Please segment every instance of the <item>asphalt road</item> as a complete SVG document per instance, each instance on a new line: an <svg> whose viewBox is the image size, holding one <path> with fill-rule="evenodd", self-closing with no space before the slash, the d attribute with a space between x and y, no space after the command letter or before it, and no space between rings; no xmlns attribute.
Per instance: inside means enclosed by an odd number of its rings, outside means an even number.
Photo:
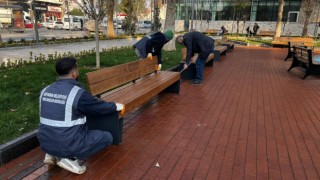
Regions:
<svg viewBox="0 0 320 180"><path fill-rule="evenodd" d="M40 40L44 38L50 39L53 37L58 38L56 39L75 37L84 37L86 33L86 31L80 31L82 30L77 31L61 30L48 29L44 28L40 28L39 31L39 38ZM36 39L35 30L33 29L25 29L27 30L23 33L15 32L11 32L7 29L2 29L0 30L2 39L5 42L7 42L10 38L15 41L19 41L23 38L26 40L31 40ZM136 32L138 33L146 33L150 32L150 29L141 29ZM118 29L118 33L121 34L124 32L120 29Z"/></svg>

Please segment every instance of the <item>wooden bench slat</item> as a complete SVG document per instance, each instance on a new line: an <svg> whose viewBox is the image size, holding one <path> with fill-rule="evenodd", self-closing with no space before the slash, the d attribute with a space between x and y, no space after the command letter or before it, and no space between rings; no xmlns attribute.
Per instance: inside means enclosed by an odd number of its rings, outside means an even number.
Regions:
<svg viewBox="0 0 320 180"><path fill-rule="evenodd" d="M295 43L305 46L315 47L314 46L315 44L313 38L299 37L274 37L273 42L272 40L272 45L288 45L289 42L293 44L291 46L295 45Z"/></svg>
<svg viewBox="0 0 320 180"><path fill-rule="evenodd" d="M158 72L155 74L151 74L150 76L144 77L133 83L128 87L120 89L119 88L114 91L110 93L106 93L105 95L110 96L112 96L113 99L127 99L135 96L139 96L139 94L144 92L147 89L152 89L155 85L160 84L168 79L173 78L177 75L177 72L173 72L161 71L162 72ZM136 95L131 95L134 94Z"/></svg>
<svg viewBox="0 0 320 180"><path fill-rule="evenodd" d="M90 84L93 84L102 81L106 79L110 79L114 77L118 76L124 73L126 73L133 70L137 70L145 68L146 66L150 66L155 67L153 66L157 60L156 56L152 59L144 59L137 62L131 62L114 66L105 68L99 70L93 71L95 72L90 72L86 74L87 78L87 82ZM102 76L105 74L109 74L109 76Z"/></svg>
<svg viewBox="0 0 320 180"><path fill-rule="evenodd" d="M110 95L103 97L103 100L110 101L116 101L125 105L126 109L126 111L130 111L134 109L149 100L157 94L162 91L171 84L172 84L180 79L180 73L176 72L167 72L161 71L151 76L147 77L141 81L134 83L128 87L117 91Z"/></svg>
<svg viewBox="0 0 320 180"><path fill-rule="evenodd" d="M155 58L151 60L147 59L141 60L141 62L133 63L129 63L99 70L94 73L87 73L87 80L90 90L93 95L96 95L104 92L107 90L118 87L118 86L122 85L127 82L134 80L143 76L143 75L151 73L156 71L157 63L157 61L156 56ZM108 76L104 75L108 73Z"/></svg>

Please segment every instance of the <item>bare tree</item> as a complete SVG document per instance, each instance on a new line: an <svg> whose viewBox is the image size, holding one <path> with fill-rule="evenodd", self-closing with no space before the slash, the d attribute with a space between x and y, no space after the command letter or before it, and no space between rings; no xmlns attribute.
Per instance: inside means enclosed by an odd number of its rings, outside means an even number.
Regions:
<svg viewBox="0 0 320 180"><path fill-rule="evenodd" d="M107 16L108 20L107 27L107 36L111 38L115 37L114 29L113 20L113 16L114 12L115 4L114 0L109 0L107 1L108 3L108 7Z"/></svg>
<svg viewBox="0 0 320 180"><path fill-rule="evenodd" d="M164 30L172 29L174 32L175 26L175 18L176 10L175 6L176 4L176 0L167 0L166 18L167 19L165 19ZM167 51L174 51L176 49L175 46L175 40L173 39L165 45L163 49Z"/></svg>
<svg viewBox="0 0 320 180"><path fill-rule="evenodd" d="M245 24L246 18L248 17L247 13L249 12L246 11L249 6L248 5L249 1L247 0L235 0L235 7L236 21L237 27L236 31L238 35L239 33L239 25L240 21L244 21Z"/></svg>
<svg viewBox="0 0 320 180"><path fill-rule="evenodd" d="M308 26L310 22L311 14L312 16L313 9L315 6L317 2L315 1L317 0L304 0L303 2L304 4L302 9L305 16L304 22L303 33L302 31L302 36L306 36L308 31Z"/></svg>
<svg viewBox="0 0 320 180"><path fill-rule="evenodd" d="M276 32L275 37L280 37L281 33L282 19L283 14L284 0L280 0L279 3L278 13L278 17L276 25Z"/></svg>
<svg viewBox="0 0 320 180"><path fill-rule="evenodd" d="M100 63L99 44L99 24L103 19L106 15L109 1L105 0L77 0L77 3L84 13L91 19L95 20L95 30L96 50L96 68L99 69L100 67Z"/></svg>

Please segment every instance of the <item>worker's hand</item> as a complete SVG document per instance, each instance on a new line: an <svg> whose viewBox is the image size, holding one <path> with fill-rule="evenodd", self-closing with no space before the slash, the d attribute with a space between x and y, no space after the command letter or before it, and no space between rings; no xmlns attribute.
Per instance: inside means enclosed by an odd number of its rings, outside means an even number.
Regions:
<svg viewBox="0 0 320 180"><path fill-rule="evenodd" d="M162 66L162 64L158 64L157 69L157 71L160 71Z"/></svg>
<svg viewBox="0 0 320 180"><path fill-rule="evenodd" d="M184 66L184 70L188 68L188 66L185 62Z"/></svg>
<svg viewBox="0 0 320 180"><path fill-rule="evenodd" d="M120 103L115 103L116 105L116 110L118 111L122 111L124 109L124 105Z"/></svg>

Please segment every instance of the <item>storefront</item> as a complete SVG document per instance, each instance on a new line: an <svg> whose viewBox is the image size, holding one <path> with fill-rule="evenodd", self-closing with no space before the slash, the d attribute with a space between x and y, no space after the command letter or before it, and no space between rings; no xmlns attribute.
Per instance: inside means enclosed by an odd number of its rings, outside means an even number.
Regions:
<svg viewBox="0 0 320 180"><path fill-rule="evenodd" d="M56 21L62 21L61 17L62 15L62 9L61 7L53 6L48 6L47 12L45 13L46 19L46 21L51 21L49 20Z"/></svg>
<svg viewBox="0 0 320 180"><path fill-rule="evenodd" d="M56 21L62 21L62 7L63 5L62 0L36 0L35 7L37 12L38 18L41 21L39 22Z"/></svg>

